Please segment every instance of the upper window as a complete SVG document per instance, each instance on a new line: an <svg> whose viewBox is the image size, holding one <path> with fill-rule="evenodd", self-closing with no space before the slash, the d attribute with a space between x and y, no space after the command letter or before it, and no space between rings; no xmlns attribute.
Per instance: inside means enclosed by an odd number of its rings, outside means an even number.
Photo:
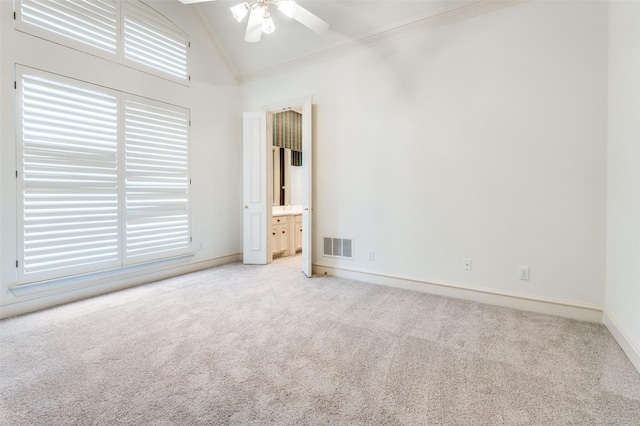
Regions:
<svg viewBox="0 0 640 426"><path fill-rule="evenodd" d="M33 0L18 0L16 23L18 29L37 35L46 35L56 41L62 41L74 48L87 49L93 53L102 53L108 55L115 55L117 50L118 18L118 3L114 0L72 2L68 1Z"/></svg>
<svg viewBox="0 0 640 426"><path fill-rule="evenodd" d="M189 42L185 34L178 28L172 25L167 25L167 20L156 12L139 2L126 1L124 5L123 23L124 41L124 61L132 65L139 64L165 73L181 80L188 80L187 57Z"/></svg>
<svg viewBox="0 0 640 426"><path fill-rule="evenodd" d="M119 1L115 0L16 0L16 29L89 53L119 62L128 66L184 84L189 83L188 60L189 40L187 35L173 23L150 7L136 0Z"/></svg>

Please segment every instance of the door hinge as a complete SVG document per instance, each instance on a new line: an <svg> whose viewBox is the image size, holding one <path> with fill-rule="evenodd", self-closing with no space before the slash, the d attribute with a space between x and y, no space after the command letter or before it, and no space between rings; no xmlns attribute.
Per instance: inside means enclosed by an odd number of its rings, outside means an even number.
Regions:
<svg viewBox="0 0 640 426"><path fill-rule="evenodd" d="M16 260L16 267L17 269L19 265L19 261L17 260Z"/></svg>
<svg viewBox="0 0 640 426"><path fill-rule="evenodd" d="M17 81L14 81L14 89L17 89Z"/></svg>
<svg viewBox="0 0 640 426"><path fill-rule="evenodd" d="M13 17L14 21L17 19L15 10L13 13Z"/></svg>
<svg viewBox="0 0 640 426"><path fill-rule="evenodd" d="M189 179L189 184L193 183L192 182L192 179Z"/></svg>
<svg viewBox="0 0 640 426"><path fill-rule="evenodd" d="M18 170L16 170L16 178L18 178Z"/></svg>
<svg viewBox="0 0 640 426"><path fill-rule="evenodd" d="M192 237L190 237L190 242L192 242Z"/></svg>

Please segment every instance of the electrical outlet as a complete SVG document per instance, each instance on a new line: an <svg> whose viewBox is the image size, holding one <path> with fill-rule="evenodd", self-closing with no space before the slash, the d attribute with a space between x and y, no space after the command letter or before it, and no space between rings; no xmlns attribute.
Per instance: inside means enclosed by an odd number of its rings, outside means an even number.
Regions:
<svg viewBox="0 0 640 426"><path fill-rule="evenodd" d="M375 251L373 250L369 250L368 253L368 260L370 261L374 261L375 259Z"/></svg>
<svg viewBox="0 0 640 426"><path fill-rule="evenodd" d="M199 242L198 249L199 250L203 250L204 246L204 243L203 242Z"/></svg>
<svg viewBox="0 0 640 426"><path fill-rule="evenodd" d="M519 279L522 280L530 280L529 267L525 266L519 266L518 270L519 272Z"/></svg>
<svg viewBox="0 0 640 426"><path fill-rule="evenodd" d="M465 271L471 271L472 269L472 263L471 259L463 259L463 267Z"/></svg>

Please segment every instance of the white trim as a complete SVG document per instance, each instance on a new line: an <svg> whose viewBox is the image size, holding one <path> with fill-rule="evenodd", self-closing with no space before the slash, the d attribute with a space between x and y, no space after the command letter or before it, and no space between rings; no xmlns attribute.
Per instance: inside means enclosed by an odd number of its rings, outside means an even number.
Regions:
<svg viewBox="0 0 640 426"><path fill-rule="evenodd" d="M480 0L469 4L431 16L426 16L375 32L334 47L319 51L313 52L306 56L291 61L242 74L236 74L236 80L242 83L253 81L290 71L331 59L375 45L384 43L413 34L434 29L453 23L526 2L527 0ZM229 56L223 53L224 58ZM235 70L230 67L231 72Z"/></svg>
<svg viewBox="0 0 640 426"><path fill-rule="evenodd" d="M603 320L603 309L599 306L568 301L544 298L483 288L476 288L450 283L428 281L418 278L369 272L314 263L314 274L325 274L377 284L406 289L455 298L468 300L527 311L535 312L602 324Z"/></svg>
<svg viewBox="0 0 640 426"><path fill-rule="evenodd" d="M35 294L24 295L1 305L0 318L4 318L27 313L82 299L164 279L221 265L240 261L240 254L229 255L194 263L188 263L188 256L162 261L161 265L151 268L138 265L127 268L128 273L110 274L101 274L104 278L89 280L86 276L78 280L75 284L61 289L57 288ZM10 290L15 291L17 287Z"/></svg>
<svg viewBox="0 0 640 426"><path fill-rule="evenodd" d="M612 335L635 368L640 374L640 344L632 339L630 334L615 318L607 309L604 309L603 316L603 323Z"/></svg>

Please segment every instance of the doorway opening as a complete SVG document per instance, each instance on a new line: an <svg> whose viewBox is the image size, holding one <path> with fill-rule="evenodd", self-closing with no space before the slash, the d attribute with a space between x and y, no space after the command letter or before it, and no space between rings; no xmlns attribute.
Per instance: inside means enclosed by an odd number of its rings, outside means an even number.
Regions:
<svg viewBox="0 0 640 426"><path fill-rule="evenodd" d="M272 212L267 228L268 247L267 263L271 263L276 259L292 256L300 256L304 271L305 258L309 257L310 244L304 244L306 238L310 240L311 232L305 233L303 222L303 212L305 212L310 226L311 211L308 200L310 200L310 185L305 186L304 178L306 170L311 168L311 145L308 140L305 148L303 124L306 120L305 113L310 115L311 111L305 111L303 103L293 101L266 107L267 133L267 180L271 183L267 198ZM307 275L311 277L311 270L309 266ZM307 136L310 140L310 131Z"/></svg>
<svg viewBox="0 0 640 426"><path fill-rule="evenodd" d="M265 107L262 112L244 112L243 117L243 198L244 204L243 235L243 263L254 264L267 264L273 262L274 256L293 255L301 251L302 271L308 277L312 277L312 141L312 105L311 96ZM297 116L297 126L301 132L294 147L275 140L282 125L279 114ZM282 152L279 148L290 148ZM294 175L301 177L293 179Z"/></svg>

